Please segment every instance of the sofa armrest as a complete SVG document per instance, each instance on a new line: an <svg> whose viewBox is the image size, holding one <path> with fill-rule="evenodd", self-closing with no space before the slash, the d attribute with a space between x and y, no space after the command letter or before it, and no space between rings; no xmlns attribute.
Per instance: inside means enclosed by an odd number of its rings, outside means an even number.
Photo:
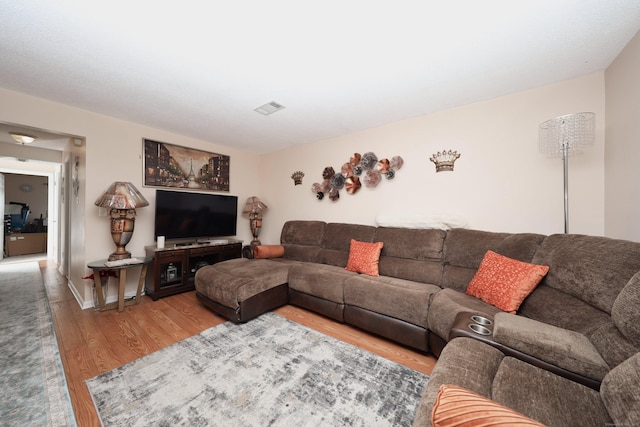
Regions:
<svg viewBox="0 0 640 427"><path fill-rule="evenodd" d="M601 381L608 372L609 367L586 336L579 333L520 316L506 313L497 313L494 318L493 339L498 343L536 358L548 363L589 378Z"/></svg>
<svg viewBox="0 0 640 427"><path fill-rule="evenodd" d="M245 245L242 249L242 256L243 258L252 259L254 258L254 254L253 247L249 245Z"/></svg>

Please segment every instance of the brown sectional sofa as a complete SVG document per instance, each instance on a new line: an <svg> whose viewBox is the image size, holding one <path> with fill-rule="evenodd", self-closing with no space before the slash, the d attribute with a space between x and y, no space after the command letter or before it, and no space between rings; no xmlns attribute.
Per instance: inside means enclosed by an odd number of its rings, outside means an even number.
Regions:
<svg viewBox="0 0 640 427"><path fill-rule="evenodd" d="M451 383L466 387L548 424L563 425L574 416L590 423L574 425L600 425L607 422L640 422L640 383L637 370L640 358L640 282L636 274L640 269L640 243L583 235L554 235L498 233L464 229L449 230L389 228L315 221L288 221L280 234L285 256L275 259L236 259L201 268L196 275L196 295L204 305L237 322L243 322L285 303L297 305L440 357L417 413L415 425L428 425L432 406L440 384ZM504 313L497 308L464 293L488 249L521 261L550 266L548 274L522 304L516 315ZM379 263L380 276L372 277L345 270L351 239L367 242L384 242ZM479 335L469 330L470 316L475 313L489 320L488 335ZM537 391L542 408L530 402ZM552 405L550 395L564 395Z"/></svg>

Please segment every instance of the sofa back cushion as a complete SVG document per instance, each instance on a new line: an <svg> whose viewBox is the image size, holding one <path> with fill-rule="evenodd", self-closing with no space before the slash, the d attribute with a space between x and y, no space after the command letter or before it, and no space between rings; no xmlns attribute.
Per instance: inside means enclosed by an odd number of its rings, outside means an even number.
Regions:
<svg viewBox="0 0 640 427"><path fill-rule="evenodd" d="M614 302L611 314L605 322L587 336L594 346L600 353L610 368L614 368L636 353L640 350L640 306L640 272L637 272L629 281L619 294Z"/></svg>
<svg viewBox="0 0 640 427"><path fill-rule="evenodd" d="M602 400L613 422L611 425L626 426L635 426L640 425L640 387L637 386L640 384L640 353L637 353L609 372L603 380L600 390Z"/></svg>
<svg viewBox="0 0 640 427"><path fill-rule="evenodd" d="M611 315L614 323L618 329L629 341L633 345L637 348L640 348L640 271L633 276L622 290L614 302Z"/></svg>
<svg viewBox="0 0 640 427"><path fill-rule="evenodd" d="M537 264L548 265L550 269L542 284L573 296L602 311L611 314L612 307L618 295L634 274L640 270L640 243L613 239L603 237L567 234L557 234L546 237L535 254L532 262Z"/></svg>
<svg viewBox="0 0 640 427"><path fill-rule="evenodd" d="M373 241L384 243L379 263L379 269L380 275L433 284L440 284L442 276L442 268L444 241L446 234L444 230L428 229L413 229L378 227Z"/></svg>
<svg viewBox="0 0 640 427"><path fill-rule="evenodd" d="M320 221L299 221L287 221L284 225L281 232L281 243L285 250L284 258L301 261L313 262L316 261L322 242L327 224Z"/></svg>
<svg viewBox="0 0 640 427"><path fill-rule="evenodd" d="M365 225L338 223L327 223L325 229L320 250L317 257L316 262L335 266L346 267L349 255L351 239L361 242L373 242L373 238L375 234L375 227Z"/></svg>
<svg viewBox="0 0 640 427"><path fill-rule="evenodd" d="M441 286L453 289L464 293L467 286L475 274L488 249L501 255L525 262L531 262L534 255L540 244L544 239L544 235L526 233L522 234L499 233L464 229L453 229L448 231L444 244L444 271Z"/></svg>
<svg viewBox="0 0 640 427"><path fill-rule="evenodd" d="M582 333L588 336L608 322L611 322L610 315L588 304L579 298L545 285L543 279L542 283L526 298L518 310L518 314L555 326Z"/></svg>

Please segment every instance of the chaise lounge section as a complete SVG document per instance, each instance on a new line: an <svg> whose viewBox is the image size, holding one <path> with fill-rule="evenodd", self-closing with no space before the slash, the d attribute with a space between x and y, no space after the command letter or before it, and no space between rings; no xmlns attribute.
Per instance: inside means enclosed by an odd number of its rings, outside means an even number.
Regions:
<svg viewBox="0 0 640 427"><path fill-rule="evenodd" d="M312 221L288 221L281 232L282 258L236 259L201 268L196 275L196 289L199 300L205 305L233 321L243 322L286 303L293 304L355 326L424 352L430 351L440 357L418 412L417 424L423 426L437 393L436 385L451 383L474 388L486 397L493 398L497 366L513 367L523 363L537 373L535 378L561 378L573 387L584 387L597 395L603 380L607 381L620 364L633 364L640 347L636 325L640 325L640 292L632 279L640 269L640 244L601 237L578 235L544 235L528 233L500 233L463 229L446 230L394 228ZM467 293L469 284L476 277L488 251L523 263L549 267L548 272L512 314ZM382 242L377 276L347 270L352 240L359 242ZM470 368L460 366L461 374L450 373L463 361L475 361L479 352L496 361L489 367L484 361ZM487 375L486 385L465 384L464 375ZM473 315L485 318L480 334L469 329ZM446 350L450 344L469 341L474 344L455 344L454 350ZM634 395L629 398L637 406L640 398ZM506 400L507 407L518 406Z"/></svg>

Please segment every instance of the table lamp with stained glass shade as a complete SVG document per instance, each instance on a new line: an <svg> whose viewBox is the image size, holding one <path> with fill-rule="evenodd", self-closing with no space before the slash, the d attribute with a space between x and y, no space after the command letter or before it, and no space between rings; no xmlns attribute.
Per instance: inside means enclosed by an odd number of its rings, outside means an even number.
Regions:
<svg viewBox="0 0 640 427"><path fill-rule="evenodd" d="M248 198L243 209L243 213L249 214L249 222L252 235L253 239L250 244L252 246L260 245L261 243L258 237L260 233L262 225L262 212L268 208L257 196L253 196Z"/></svg>
<svg viewBox="0 0 640 427"><path fill-rule="evenodd" d="M116 251L109 255L109 261L131 258L131 253L127 251L125 247L131 239L134 229L136 212L136 208L144 207L150 205L147 201L131 182L113 182L95 202L97 206L108 209L111 220L111 232L112 238L117 247Z"/></svg>

